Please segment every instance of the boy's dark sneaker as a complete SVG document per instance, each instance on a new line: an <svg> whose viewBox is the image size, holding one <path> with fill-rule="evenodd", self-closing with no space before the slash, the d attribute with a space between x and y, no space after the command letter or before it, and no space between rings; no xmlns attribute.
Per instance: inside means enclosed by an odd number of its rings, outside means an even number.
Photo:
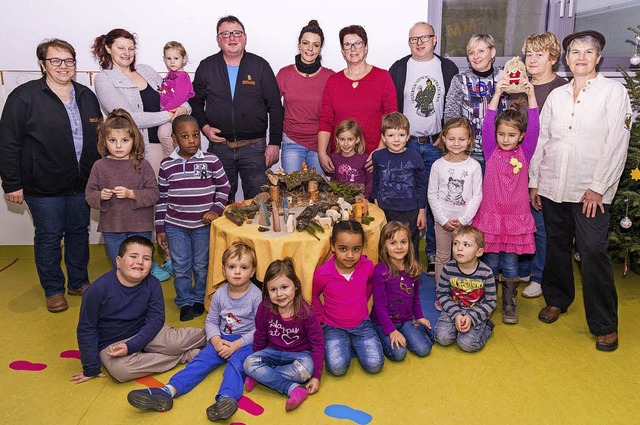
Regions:
<svg viewBox="0 0 640 425"><path fill-rule="evenodd" d="M138 390L134 390L128 393L127 399L130 404L134 407L145 410L154 410L160 412L168 411L172 408L173 400L167 392L160 388L148 388L150 389Z"/></svg>
<svg viewBox="0 0 640 425"><path fill-rule="evenodd" d="M427 270L427 274L431 276L434 276L435 274L435 255L429 255L428 257Z"/></svg>
<svg viewBox="0 0 640 425"><path fill-rule="evenodd" d="M180 308L180 321L189 321L196 317L194 314L193 307L191 306L187 305Z"/></svg>
<svg viewBox="0 0 640 425"><path fill-rule="evenodd" d="M230 418L238 409L238 403L235 399L228 397L221 397L218 401L206 409L207 418L211 421L224 420Z"/></svg>
<svg viewBox="0 0 640 425"><path fill-rule="evenodd" d="M205 304L196 302L197 303L194 303L191 309L192 309L193 318L201 316L204 312L205 310L204 305Z"/></svg>

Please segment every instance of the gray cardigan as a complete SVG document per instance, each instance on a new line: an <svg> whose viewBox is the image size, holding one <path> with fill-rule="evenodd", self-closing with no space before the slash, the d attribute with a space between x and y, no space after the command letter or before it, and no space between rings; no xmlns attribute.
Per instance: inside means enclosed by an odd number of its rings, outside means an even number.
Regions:
<svg viewBox="0 0 640 425"><path fill-rule="evenodd" d="M149 141L147 128L154 127L169 122L169 115L168 111L152 112L144 112L139 88L126 77L119 68L103 69L95 78L95 89L99 102L107 114L118 107L124 109L131 113L143 136L147 153ZM136 64L136 70L154 90L158 90L162 83L163 78L152 67L142 64ZM191 111L190 103L186 102L182 104L190 115Z"/></svg>

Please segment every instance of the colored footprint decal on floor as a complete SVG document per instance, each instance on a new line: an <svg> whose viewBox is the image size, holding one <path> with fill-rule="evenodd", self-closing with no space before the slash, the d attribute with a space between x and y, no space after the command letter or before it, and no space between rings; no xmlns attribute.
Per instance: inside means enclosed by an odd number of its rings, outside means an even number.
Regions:
<svg viewBox="0 0 640 425"><path fill-rule="evenodd" d="M42 363L34 363L29 361L23 360L18 360L10 363L9 367L14 370L21 371L41 371L48 367L47 365Z"/></svg>
<svg viewBox="0 0 640 425"><path fill-rule="evenodd" d="M372 416L363 411L357 410L345 405L334 404L326 407L324 412L327 416L339 419L343 419L350 420L360 425L364 425L369 424L372 420Z"/></svg>
<svg viewBox="0 0 640 425"><path fill-rule="evenodd" d="M250 414L254 416L259 416L264 412L264 408L255 402L247 396L242 396L238 402L238 408L245 411Z"/></svg>
<svg viewBox="0 0 640 425"><path fill-rule="evenodd" d="M164 387L165 384L151 376L147 376L145 377L139 378L134 381L138 383L146 386L149 388L160 388Z"/></svg>
<svg viewBox="0 0 640 425"><path fill-rule="evenodd" d="M61 352L59 356L60 358L64 358L75 359L80 360L80 354L79 350L67 350L62 352Z"/></svg>

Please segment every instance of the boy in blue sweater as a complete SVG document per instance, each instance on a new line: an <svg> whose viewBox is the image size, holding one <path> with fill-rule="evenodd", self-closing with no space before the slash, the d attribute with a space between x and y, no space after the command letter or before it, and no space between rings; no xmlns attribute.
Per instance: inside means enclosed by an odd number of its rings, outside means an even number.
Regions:
<svg viewBox="0 0 640 425"><path fill-rule="evenodd" d="M96 377L105 377L101 370L101 363L116 380L124 382L154 373L167 371L179 363L184 363L194 358L205 344L205 334L203 329L191 328L174 329L165 324L164 300L160 281L150 274L154 247L149 239L139 236L131 236L121 243L116 261L117 268L99 277L84 293L77 330L77 335L83 371L72 376L70 380L78 384Z"/></svg>

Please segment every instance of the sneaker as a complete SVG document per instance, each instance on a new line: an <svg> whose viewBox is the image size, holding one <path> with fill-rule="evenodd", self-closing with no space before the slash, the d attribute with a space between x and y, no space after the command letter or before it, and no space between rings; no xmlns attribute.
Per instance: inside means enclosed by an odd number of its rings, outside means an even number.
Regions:
<svg viewBox="0 0 640 425"><path fill-rule="evenodd" d="M543 295L542 291L541 286L538 282L532 282L523 290L522 295L525 298L535 298L539 297Z"/></svg>
<svg viewBox="0 0 640 425"><path fill-rule="evenodd" d="M151 268L150 273L152 275L162 282L167 280L170 279L171 275L157 264L157 263L154 262Z"/></svg>
<svg viewBox="0 0 640 425"><path fill-rule="evenodd" d="M203 303L195 302L191 308L192 310L193 318L201 316L204 312L205 310L204 305Z"/></svg>
<svg viewBox="0 0 640 425"><path fill-rule="evenodd" d="M576 251L574 254L574 260L579 263L581 260L580 253Z"/></svg>
<svg viewBox="0 0 640 425"><path fill-rule="evenodd" d="M428 256L427 273L428 275L433 276L435 275L435 255L430 255Z"/></svg>
<svg viewBox="0 0 640 425"><path fill-rule="evenodd" d="M127 398L128 402L134 407L144 410L154 410L160 412L168 411L172 408L173 400L170 395L164 390L160 388L148 388L150 389L134 390L128 393Z"/></svg>
<svg viewBox="0 0 640 425"><path fill-rule="evenodd" d="M439 301L439 300L436 299L435 303L434 304L434 308L438 311L442 311L442 307Z"/></svg>
<svg viewBox="0 0 640 425"><path fill-rule="evenodd" d="M226 396L222 396L217 402L207 408L206 411L207 416L210 421L225 420L229 418L235 414L238 409L238 402L234 399Z"/></svg>
<svg viewBox="0 0 640 425"><path fill-rule="evenodd" d="M193 311L192 306L186 305L187 306L182 306L180 309L180 321L184 321L183 322L192 320L195 316Z"/></svg>
<svg viewBox="0 0 640 425"><path fill-rule="evenodd" d="M56 294L46 298L46 302L47 310L52 313L56 313L64 311L68 309L68 304L64 295L65 294Z"/></svg>
<svg viewBox="0 0 640 425"><path fill-rule="evenodd" d="M167 261L163 264L162 268L166 271L172 276L175 276L173 268L172 263L171 261Z"/></svg>
<svg viewBox="0 0 640 425"><path fill-rule="evenodd" d="M518 279L519 283L529 283L531 278L531 277L529 274L528 276L520 277Z"/></svg>

